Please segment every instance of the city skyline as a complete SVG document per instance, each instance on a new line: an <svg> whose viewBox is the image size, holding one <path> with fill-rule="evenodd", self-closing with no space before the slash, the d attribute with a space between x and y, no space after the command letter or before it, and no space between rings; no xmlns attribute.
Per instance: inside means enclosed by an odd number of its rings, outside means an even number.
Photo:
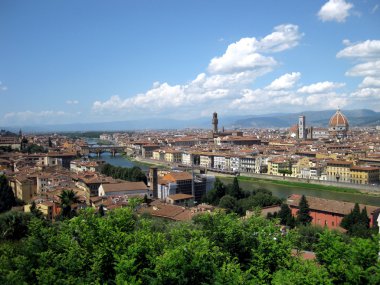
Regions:
<svg viewBox="0 0 380 285"><path fill-rule="evenodd" d="M380 112L380 16L380 1L350 1L338 0L305 2L301 1L276 2L272 1L179 1L164 0L158 3L150 1L41 1L3 1L0 5L0 35L4 43L0 45L0 97L4 103L0 113L0 126L10 126L132 120L154 117L188 119L210 116L214 111L223 116L236 114L248 115L311 110L368 108Z"/></svg>

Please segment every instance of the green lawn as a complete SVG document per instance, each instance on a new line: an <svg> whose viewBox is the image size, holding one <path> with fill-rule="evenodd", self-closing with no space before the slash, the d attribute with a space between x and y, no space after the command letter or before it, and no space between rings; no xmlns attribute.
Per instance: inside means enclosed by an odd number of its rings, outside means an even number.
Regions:
<svg viewBox="0 0 380 285"><path fill-rule="evenodd" d="M323 185L309 183L299 182L294 182L282 180L261 179L252 177L243 176L239 176L238 179L239 181L250 182L256 182L260 181L262 183L281 185L293 187L312 189L327 191L341 192L348 193L363 194L363 193L356 189L344 187L340 187ZM232 181L233 177L223 177L223 179L228 179Z"/></svg>

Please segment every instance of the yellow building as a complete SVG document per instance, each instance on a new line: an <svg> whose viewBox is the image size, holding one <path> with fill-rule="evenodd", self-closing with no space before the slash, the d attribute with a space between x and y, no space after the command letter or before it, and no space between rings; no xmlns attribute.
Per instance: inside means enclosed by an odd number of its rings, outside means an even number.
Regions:
<svg viewBox="0 0 380 285"><path fill-rule="evenodd" d="M36 208L42 213L45 218L52 221L55 215L54 210L55 212L55 204L52 202L46 201L38 204L36 204ZM24 206L24 212L30 212L31 204L28 204Z"/></svg>
<svg viewBox="0 0 380 285"><path fill-rule="evenodd" d="M351 180L351 175L350 169L353 165L353 162L349 161L342 161L335 160L327 162L326 170L327 178L330 181L344 182L349 183Z"/></svg>
<svg viewBox="0 0 380 285"><path fill-rule="evenodd" d="M10 179L9 183L13 190L15 197L22 200L27 203L32 199L33 195L35 195L37 190L37 183L30 178L24 175L19 175L14 178Z"/></svg>
<svg viewBox="0 0 380 285"><path fill-rule="evenodd" d="M281 157L277 157L268 161L268 174L272 175L276 175L283 176L283 173L280 172L284 171L292 171L292 167L291 163L288 159Z"/></svg>
<svg viewBox="0 0 380 285"><path fill-rule="evenodd" d="M379 182L380 171L379 168L375 167L359 166L354 166L350 168L351 183L358 184L378 184Z"/></svg>
<svg viewBox="0 0 380 285"><path fill-rule="evenodd" d="M152 158L156 160L164 160L164 157L165 153L161 150L154 150L152 153Z"/></svg>
<svg viewBox="0 0 380 285"><path fill-rule="evenodd" d="M299 177L301 173L301 169L305 168L309 168L310 166L310 159L307 157L302 157L296 162L298 163L293 163L291 167L292 172L291 176L294 177Z"/></svg>
<svg viewBox="0 0 380 285"><path fill-rule="evenodd" d="M336 160L338 157L339 156L335 153L327 154L329 153L316 153L316 158L319 159L332 159Z"/></svg>
<svg viewBox="0 0 380 285"><path fill-rule="evenodd" d="M168 162L175 163L181 163L182 159L182 152L178 151L170 150L172 151L166 151L165 155L164 156L164 160Z"/></svg>

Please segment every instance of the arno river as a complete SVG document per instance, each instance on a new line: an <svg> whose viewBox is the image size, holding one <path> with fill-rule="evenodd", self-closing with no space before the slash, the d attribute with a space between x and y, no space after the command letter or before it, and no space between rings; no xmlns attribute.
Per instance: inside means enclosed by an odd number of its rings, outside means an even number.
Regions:
<svg viewBox="0 0 380 285"><path fill-rule="evenodd" d="M274 195L281 198L285 198L292 194L301 194L323 198L330 199L352 202L356 202L369 205L380 206L380 196L376 197L365 195L359 194L345 193L321 190L281 185L278 185L266 182L259 181L254 183L250 182L240 181L240 185L243 189L248 190L260 188L264 188L271 191ZM149 167L129 160L125 157L118 155L116 157L112 157L109 153L102 153L101 159L112 165L116 166L129 167L138 166L144 170L148 170ZM92 155L91 158L95 158L97 157ZM228 180L222 178L225 182Z"/></svg>

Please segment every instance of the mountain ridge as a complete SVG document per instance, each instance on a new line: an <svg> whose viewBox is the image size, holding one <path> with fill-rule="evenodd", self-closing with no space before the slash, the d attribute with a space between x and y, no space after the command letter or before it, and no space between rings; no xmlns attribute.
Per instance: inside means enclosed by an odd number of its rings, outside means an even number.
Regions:
<svg viewBox="0 0 380 285"><path fill-rule="evenodd" d="M16 132L20 129L28 133L47 132L100 131L148 130L173 129L198 128L211 129L211 114L210 117L204 117L187 120L163 118L153 118L137 120L116 121L112 122L80 123L65 124L26 126L16 126L8 127L0 126L0 128ZM337 110L324 110L322 111L306 111L294 113L275 113L260 115L225 115L227 116L219 115L219 129L226 128L285 128L290 127L298 123L298 117L305 114L307 126L322 127L327 127L329 119ZM348 119L350 126L373 126L380 125L380 113L369 109L356 109L354 110L342 110L342 112Z"/></svg>

